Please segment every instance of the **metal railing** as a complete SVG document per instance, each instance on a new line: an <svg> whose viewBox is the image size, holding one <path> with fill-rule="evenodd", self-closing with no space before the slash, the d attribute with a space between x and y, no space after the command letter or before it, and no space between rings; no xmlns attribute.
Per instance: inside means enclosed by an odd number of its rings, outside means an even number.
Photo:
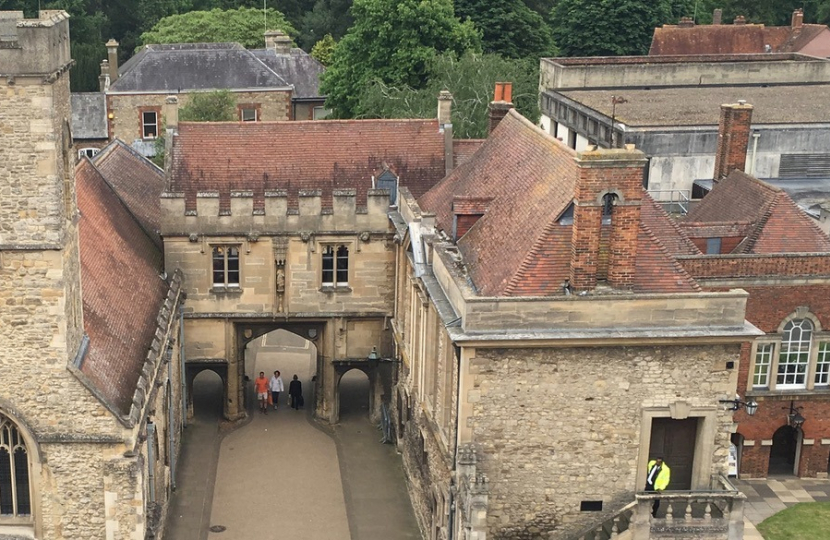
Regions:
<svg viewBox="0 0 830 540"><path fill-rule="evenodd" d="M679 215L684 216L689 212L690 206L690 196L691 194L689 190L649 190L649 194L654 198L657 203L661 205L668 214L673 215Z"/></svg>

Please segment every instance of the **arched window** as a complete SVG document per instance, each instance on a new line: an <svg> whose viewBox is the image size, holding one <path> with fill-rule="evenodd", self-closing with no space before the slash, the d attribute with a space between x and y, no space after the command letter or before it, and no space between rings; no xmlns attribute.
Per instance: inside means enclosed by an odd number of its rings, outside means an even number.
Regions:
<svg viewBox="0 0 830 540"><path fill-rule="evenodd" d="M777 389L798 388L804 388L810 362L811 344L813 329L813 323L808 319L796 319L789 322L785 325L780 351L776 384Z"/></svg>
<svg viewBox="0 0 830 540"><path fill-rule="evenodd" d="M29 458L26 445L22 435L14 423L7 417L0 415L0 523L4 517L22 517L31 515L31 497L29 467Z"/></svg>

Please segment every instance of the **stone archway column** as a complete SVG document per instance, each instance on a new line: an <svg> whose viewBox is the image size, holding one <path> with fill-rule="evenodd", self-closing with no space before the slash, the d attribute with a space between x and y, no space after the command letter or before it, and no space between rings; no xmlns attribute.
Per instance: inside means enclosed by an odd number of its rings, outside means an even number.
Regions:
<svg viewBox="0 0 830 540"><path fill-rule="evenodd" d="M244 396L245 389L244 372L244 349L240 349L239 337L234 323L226 320L225 328L226 332L226 351L228 362L227 375L225 389L225 402L223 406L226 419L233 421L240 420L246 416Z"/></svg>

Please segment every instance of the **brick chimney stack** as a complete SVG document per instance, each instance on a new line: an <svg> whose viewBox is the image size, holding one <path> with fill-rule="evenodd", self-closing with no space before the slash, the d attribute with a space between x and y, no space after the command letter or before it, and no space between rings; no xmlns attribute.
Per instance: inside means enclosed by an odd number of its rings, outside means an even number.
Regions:
<svg viewBox="0 0 830 540"><path fill-rule="evenodd" d="M266 49L272 50L279 55L286 55L290 54L292 43L291 39L287 34L280 30L270 30L265 32L265 39Z"/></svg>
<svg viewBox="0 0 830 540"><path fill-rule="evenodd" d="M493 131L508 112L514 106L512 102L512 82L496 82L495 86L494 99L489 106L489 125L488 134L493 132Z"/></svg>
<svg viewBox="0 0 830 540"><path fill-rule="evenodd" d="M803 26L803 10L799 8L794 11L792 17L791 27L793 32L797 33L801 31Z"/></svg>
<svg viewBox="0 0 830 540"><path fill-rule="evenodd" d="M574 218L572 228L572 243L570 285L578 290L592 289L605 278L611 287L628 290L633 284L638 247L638 241L644 170L647 160L644 153L635 149L633 144L619 149L600 149L593 147L577 154L578 175L574 204Z"/></svg>
<svg viewBox="0 0 830 540"><path fill-rule="evenodd" d="M108 52L108 61L110 72L110 84L113 84L118 78L118 51L119 43L113 39L111 39L105 44Z"/></svg>
<svg viewBox="0 0 830 540"><path fill-rule="evenodd" d="M714 10L713 15L712 25L721 25L722 23L722 13L723 13L722 9L719 8Z"/></svg>
<svg viewBox="0 0 830 540"><path fill-rule="evenodd" d="M751 132L751 122L753 106L748 104L741 99L737 104L725 104L721 106L714 174L713 178L715 182L723 179L732 171L736 169L744 171L746 164L746 158Z"/></svg>
<svg viewBox="0 0 830 540"><path fill-rule="evenodd" d="M108 91L110 83L109 72L109 64L107 60L103 60L100 65L99 86L99 91L103 93L104 92Z"/></svg>
<svg viewBox="0 0 830 540"><path fill-rule="evenodd" d="M695 26L695 22L694 21L691 17L686 16L682 17L681 17L680 21L679 21L677 26L680 28L691 28Z"/></svg>
<svg viewBox="0 0 830 540"><path fill-rule="evenodd" d="M439 93L438 100L438 112L437 116L439 127L439 131L443 133L444 140L445 173L448 174L453 170L454 166L453 138L452 109L453 95L447 90L443 90Z"/></svg>

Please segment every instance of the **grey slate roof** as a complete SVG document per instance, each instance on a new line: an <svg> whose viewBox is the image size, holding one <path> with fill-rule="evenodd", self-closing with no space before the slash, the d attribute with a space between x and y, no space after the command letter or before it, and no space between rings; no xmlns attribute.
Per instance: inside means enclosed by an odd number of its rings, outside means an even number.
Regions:
<svg viewBox="0 0 830 540"><path fill-rule="evenodd" d="M108 139L106 101L104 93L96 92L88 93L71 93L71 123L72 135L74 139Z"/></svg>
<svg viewBox="0 0 830 540"><path fill-rule="evenodd" d="M283 89L289 86L286 81L261 61L251 52L236 43L211 43L207 44L182 44L148 45L119 68L119 78L110 87L110 93L127 92L169 92L222 89L236 90L249 89Z"/></svg>
<svg viewBox="0 0 830 540"><path fill-rule="evenodd" d="M322 98L319 88L321 74L325 71L325 67L310 55L301 49L292 47L290 54L278 54L272 49L251 50L254 55L295 88L293 99Z"/></svg>

